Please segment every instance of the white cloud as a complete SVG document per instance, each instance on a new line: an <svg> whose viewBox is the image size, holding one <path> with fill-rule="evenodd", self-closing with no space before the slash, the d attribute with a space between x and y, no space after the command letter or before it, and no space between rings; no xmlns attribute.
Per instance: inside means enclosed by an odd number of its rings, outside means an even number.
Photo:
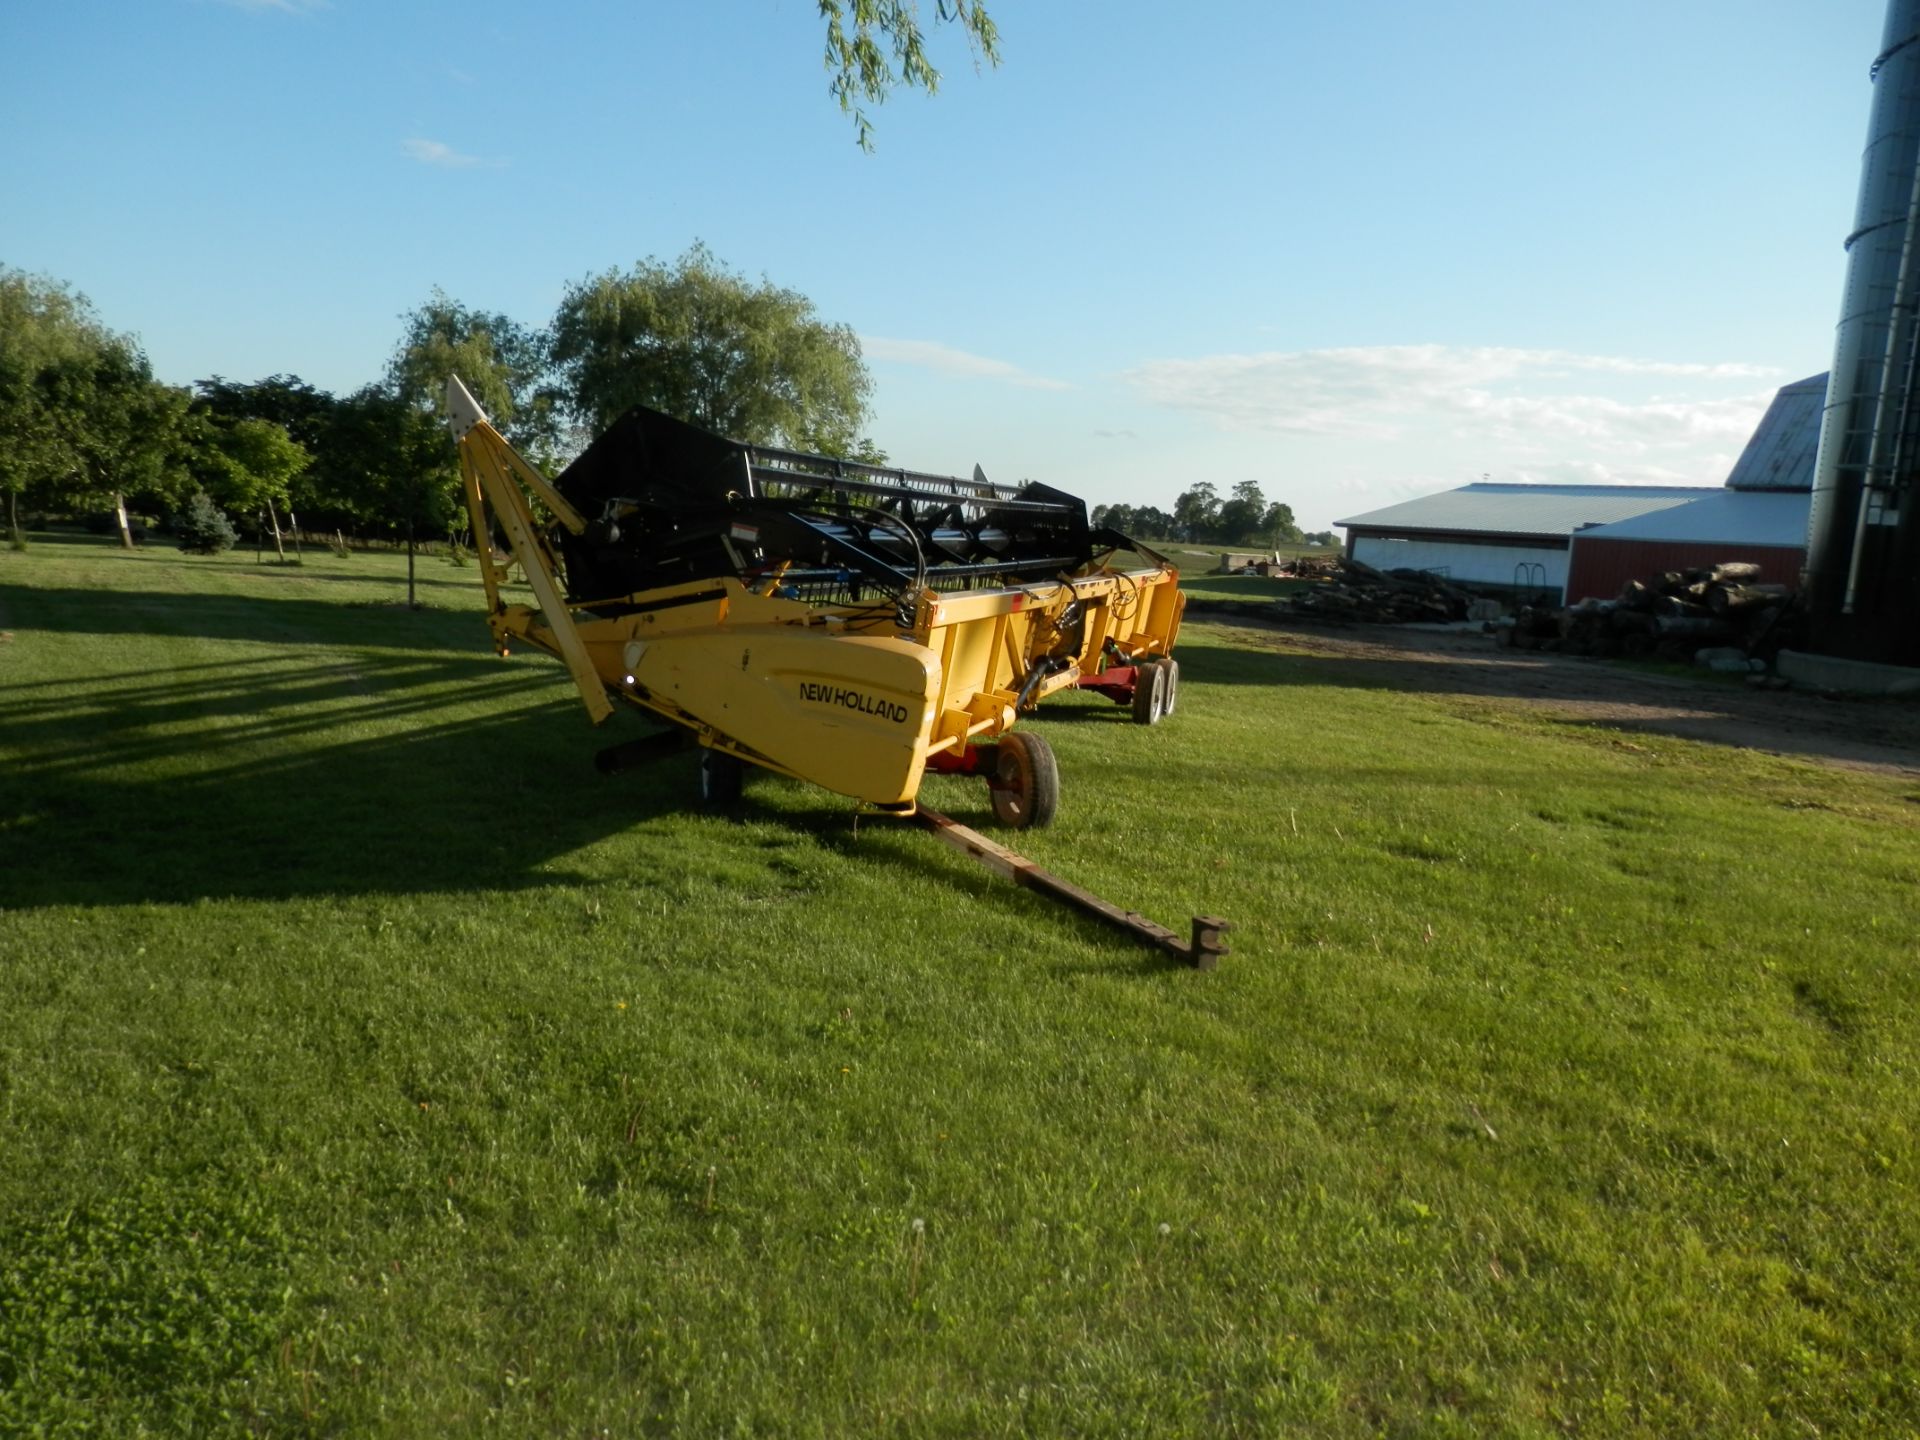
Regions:
<svg viewBox="0 0 1920 1440"><path fill-rule="evenodd" d="M1766 396L1692 400L1658 399L1628 403L1603 396L1496 396L1464 390L1454 402L1496 438L1517 441L1539 436L1567 437L1635 445L1688 442L1714 438L1744 440L1752 431L1766 403Z"/></svg>
<svg viewBox="0 0 1920 1440"><path fill-rule="evenodd" d="M1227 430L1386 441L1443 427L1454 435L1517 449L1562 451L1574 442L1632 454L1665 446L1738 445L1751 432L1772 393L1740 383L1778 378L1776 372L1750 364L1679 362L1513 348L1406 345L1227 355L1145 362L1123 376L1144 399L1207 416ZM1668 389L1683 381L1683 393L1650 393L1645 383L1654 379ZM1728 384L1738 382L1742 393L1725 395Z"/></svg>
<svg viewBox="0 0 1920 1440"><path fill-rule="evenodd" d="M991 379L1026 388L1061 391L1074 388L1066 382L1031 374L1008 362L969 353L934 341L894 339L864 335L860 337L864 354L869 358L930 369L942 374L969 379Z"/></svg>
<svg viewBox="0 0 1920 1440"><path fill-rule="evenodd" d="M1525 483L1698 486L1708 484L1731 467L1731 456L1708 457L1704 470L1628 461L1609 463L1587 460L1568 459L1516 465L1497 476L1502 481Z"/></svg>
<svg viewBox="0 0 1920 1440"><path fill-rule="evenodd" d="M403 153L421 163L444 168L473 168L483 166L498 166L501 162L484 160L458 151L441 142L417 137L407 139L402 146Z"/></svg>

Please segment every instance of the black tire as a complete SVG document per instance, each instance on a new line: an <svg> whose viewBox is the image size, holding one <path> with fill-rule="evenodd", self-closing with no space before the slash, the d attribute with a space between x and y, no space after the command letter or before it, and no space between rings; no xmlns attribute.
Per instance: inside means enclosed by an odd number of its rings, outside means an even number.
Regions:
<svg viewBox="0 0 1920 1440"><path fill-rule="evenodd" d="M737 807L742 798L745 764L737 757L711 749L703 749L700 762L700 791L703 806L709 810L726 811Z"/></svg>
<svg viewBox="0 0 1920 1440"><path fill-rule="evenodd" d="M1165 712L1165 690L1167 675L1159 661L1138 664L1135 668L1135 686L1132 704L1132 716L1134 723L1142 725L1158 724Z"/></svg>
<svg viewBox="0 0 1920 1440"><path fill-rule="evenodd" d="M1168 656L1156 663L1164 672L1165 678L1162 709L1163 718L1172 716L1176 712L1177 705L1180 670L1178 661Z"/></svg>
<svg viewBox="0 0 1920 1440"><path fill-rule="evenodd" d="M999 822L1013 829L1040 828L1051 824L1057 812L1059 796L1059 770L1053 750L1045 739L1023 732L1011 732L998 739L995 782L990 791L993 810Z"/></svg>

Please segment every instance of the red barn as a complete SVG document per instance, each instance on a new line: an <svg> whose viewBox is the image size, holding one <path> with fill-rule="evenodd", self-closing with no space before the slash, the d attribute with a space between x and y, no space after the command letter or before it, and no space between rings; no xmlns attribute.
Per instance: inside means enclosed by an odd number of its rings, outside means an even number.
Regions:
<svg viewBox="0 0 1920 1440"><path fill-rule="evenodd" d="M1748 562L1760 565L1760 580L1797 587L1804 562L1814 463L1828 378L1823 373L1780 389L1726 481L1726 488L1676 506L1578 530L1571 538L1566 601L1616 596L1628 580L1645 580L1666 571L1700 569L1720 562Z"/></svg>

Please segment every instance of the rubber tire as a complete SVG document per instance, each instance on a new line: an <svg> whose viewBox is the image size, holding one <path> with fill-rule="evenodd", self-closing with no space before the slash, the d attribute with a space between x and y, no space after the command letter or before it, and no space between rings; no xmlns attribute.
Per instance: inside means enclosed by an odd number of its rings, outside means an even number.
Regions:
<svg viewBox="0 0 1920 1440"><path fill-rule="evenodd" d="M1162 710L1163 718L1173 716L1177 707L1180 667L1177 660L1167 657L1156 663L1164 670L1165 676Z"/></svg>
<svg viewBox="0 0 1920 1440"><path fill-rule="evenodd" d="M1009 732L997 741L997 784L990 789L992 807L997 820L1011 829L1043 828L1051 824L1057 812L1060 784L1057 760L1049 743L1039 736L1021 732Z"/></svg>
<svg viewBox="0 0 1920 1440"><path fill-rule="evenodd" d="M1137 665L1132 708L1133 723L1150 726L1159 723L1165 712L1166 673L1158 661Z"/></svg>
<svg viewBox="0 0 1920 1440"><path fill-rule="evenodd" d="M700 758L700 791L703 808L714 811L728 811L738 807L742 797L746 764L736 757L713 749L703 749Z"/></svg>

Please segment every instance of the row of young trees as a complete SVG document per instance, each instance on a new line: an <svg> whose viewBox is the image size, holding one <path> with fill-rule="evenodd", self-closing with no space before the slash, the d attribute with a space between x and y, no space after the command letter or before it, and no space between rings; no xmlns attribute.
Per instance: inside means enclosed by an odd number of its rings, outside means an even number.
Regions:
<svg viewBox="0 0 1920 1440"><path fill-rule="evenodd" d="M554 469L627 407L641 402L739 439L872 459L880 454L864 435L871 383L851 328L822 322L804 295L738 276L697 244L676 262L645 261L626 271L610 270L570 286L549 326L529 329L507 316L470 308L438 291L407 316L384 377L345 396L325 392L290 374L242 384L216 376L186 388L157 382L136 339L112 330L83 297L61 282L0 267L0 484L17 544L19 507L57 513L112 512L126 544L133 542L127 513L177 514L201 492L225 510L277 524L292 510L307 528L372 536L444 532L460 523L457 468L439 415L447 376L457 372L497 424L534 461Z"/></svg>
<svg viewBox="0 0 1920 1440"><path fill-rule="evenodd" d="M1201 481L1179 495L1170 513L1153 506L1106 505L1094 507L1093 521L1138 538L1171 540L1236 547L1269 547L1307 542L1331 543L1331 533L1303 534L1289 504L1267 500L1257 482L1250 480L1238 482L1224 500L1213 483Z"/></svg>

